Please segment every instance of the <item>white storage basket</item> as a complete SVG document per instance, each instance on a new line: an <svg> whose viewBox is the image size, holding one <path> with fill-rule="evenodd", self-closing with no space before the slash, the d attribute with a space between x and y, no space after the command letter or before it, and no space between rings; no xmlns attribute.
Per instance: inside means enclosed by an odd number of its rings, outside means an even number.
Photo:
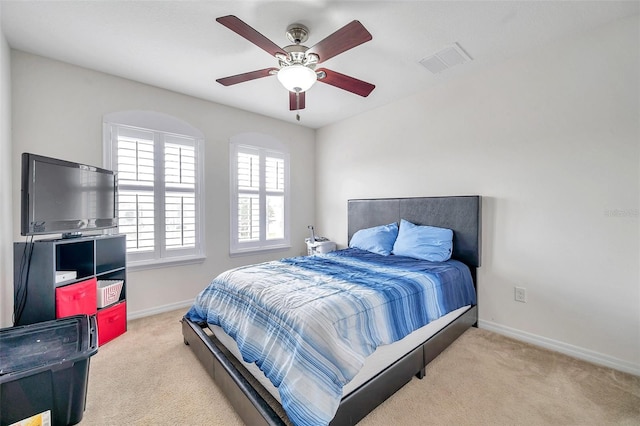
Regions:
<svg viewBox="0 0 640 426"><path fill-rule="evenodd" d="M120 294L123 286L124 280L97 280L97 307L100 308L110 305L116 302L120 299Z"/></svg>

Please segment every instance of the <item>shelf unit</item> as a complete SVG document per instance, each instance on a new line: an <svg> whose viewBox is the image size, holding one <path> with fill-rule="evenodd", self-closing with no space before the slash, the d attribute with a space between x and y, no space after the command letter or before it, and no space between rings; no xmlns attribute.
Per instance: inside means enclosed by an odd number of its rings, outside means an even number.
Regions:
<svg viewBox="0 0 640 426"><path fill-rule="evenodd" d="M32 242L14 242L14 295L16 306L23 305L22 313L16 309L14 325L25 325L55 319L59 317L82 313L97 314L99 344L103 344L126 331L126 235L99 235L65 239L36 240ZM119 298L116 302L103 308L97 308L96 285L99 280L121 280L123 283ZM56 275L62 271L75 272L75 277L56 283Z"/></svg>

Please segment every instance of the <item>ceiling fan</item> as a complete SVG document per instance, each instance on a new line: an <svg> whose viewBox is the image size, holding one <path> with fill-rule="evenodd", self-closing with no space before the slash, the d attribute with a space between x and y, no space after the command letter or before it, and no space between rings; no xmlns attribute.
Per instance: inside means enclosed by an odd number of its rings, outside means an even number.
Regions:
<svg viewBox="0 0 640 426"><path fill-rule="evenodd" d="M308 39L309 29L301 24L292 24L287 28L286 35L293 44L281 48L247 24L235 16L229 15L215 19L220 23L270 54L278 60L278 66L254 71L218 79L216 81L223 85L228 86L260 78L275 75L281 83L289 92L290 111L305 109L305 93L317 81L328 84L364 97L368 96L376 85L324 68L315 69L317 65L335 56L370 40L372 36L359 21L355 20L335 32L313 46L309 48L301 44Z"/></svg>

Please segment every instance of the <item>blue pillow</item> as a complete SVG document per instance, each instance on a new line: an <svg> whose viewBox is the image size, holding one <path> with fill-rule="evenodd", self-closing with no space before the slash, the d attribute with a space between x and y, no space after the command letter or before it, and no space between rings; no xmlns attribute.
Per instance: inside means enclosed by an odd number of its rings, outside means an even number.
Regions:
<svg viewBox="0 0 640 426"><path fill-rule="evenodd" d="M450 229L428 226L419 226L403 219L400 225L399 232L392 251L394 255L405 256L423 260L434 261L439 262L448 260L451 256L452 252L452 247L453 231Z"/></svg>
<svg viewBox="0 0 640 426"><path fill-rule="evenodd" d="M392 224L378 226L357 231L352 237L348 247L357 248L386 256L391 253L398 234L398 227L397 223L390 223Z"/></svg>

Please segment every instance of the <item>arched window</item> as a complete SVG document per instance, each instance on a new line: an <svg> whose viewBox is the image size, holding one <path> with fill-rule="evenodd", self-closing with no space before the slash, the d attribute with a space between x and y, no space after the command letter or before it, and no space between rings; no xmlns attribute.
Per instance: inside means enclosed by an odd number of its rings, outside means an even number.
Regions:
<svg viewBox="0 0 640 426"><path fill-rule="evenodd" d="M289 154L284 145L272 137L256 133L245 133L231 137L230 146L231 218L230 253L237 253L290 247L289 222Z"/></svg>
<svg viewBox="0 0 640 426"><path fill-rule="evenodd" d="M104 132L103 138L105 166L117 172L118 180L118 232L127 235L127 259L130 267L147 267L163 264L190 263L204 259L203 142L203 133L181 120L165 114L151 111L124 111L105 115L103 120Z"/></svg>

